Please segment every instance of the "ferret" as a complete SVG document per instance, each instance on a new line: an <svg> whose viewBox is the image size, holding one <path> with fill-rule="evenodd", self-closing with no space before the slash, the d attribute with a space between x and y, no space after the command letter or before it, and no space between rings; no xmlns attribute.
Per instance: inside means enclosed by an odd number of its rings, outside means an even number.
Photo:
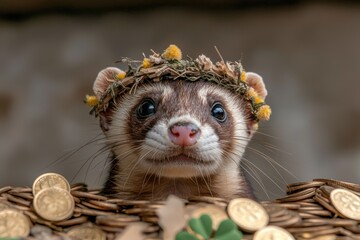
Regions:
<svg viewBox="0 0 360 240"><path fill-rule="evenodd" d="M111 161L109 173L102 192L106 195L127 199L164 200L171 194L178 196L185 199L194 196L210 196L231 199L238 197L255 198L250 185L239 165L248 143L256 130L257 123L251 116L250 108L242 97L231 91L219 85L202 80L192 82L184 80L163 80L155 83L151 82L140 84L134 92L125 93L115 99L107 109L100 114L100 125L106 137L106 143L111 150ZM117 74L121 71L113 66L100 71L94 83L94 92L99 95L104 92L110 83L109 77ZM247 72L247 84L265 99L267 92L262 79L259 75Z"/></svg>

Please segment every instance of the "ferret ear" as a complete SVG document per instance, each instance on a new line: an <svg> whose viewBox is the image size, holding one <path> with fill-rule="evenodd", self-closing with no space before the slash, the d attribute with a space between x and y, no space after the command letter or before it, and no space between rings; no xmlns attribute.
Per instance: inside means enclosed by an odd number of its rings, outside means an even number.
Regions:
<svg viewBox="0 0 360 240"><path fill-rule="evenodd" d="M105 91L107 90L108 86L119 78L118 76L124 75L126 73L125 72L117 68L113 67L109 67L105 69L104 69L99 72L93 85L93 90L96 96L100 99Z"/></svg>
<svg viewBox="0 0 360 240"><path fill-rule="evenodd" d="M251 72L247 72L246 75L246 80L247 84L255 90L259 97L265 100L265 99L267 95L267 91L265 87L265 85L261 76L255 73Z"/></svg>

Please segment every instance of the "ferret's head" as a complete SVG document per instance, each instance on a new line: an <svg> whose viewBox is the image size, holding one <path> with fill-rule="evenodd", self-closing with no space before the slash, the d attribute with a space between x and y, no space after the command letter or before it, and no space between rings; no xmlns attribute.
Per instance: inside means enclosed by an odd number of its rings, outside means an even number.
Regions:
<svg viewBox="0 0 360 240"><path fill-rule="evenodd" d="M150 174L167 178L186 178L199 177L218 173L220 169L229 168L229 171L235 171L234 166L238 165L249 141L257 127L257 121L252 117L249 103L240 96L232 91L213 83L201 80L193 82L182 80L163 80L159 82L144 83L138 86L136 91L124 93L112 101L106 111L100 113L100 123L115 156L120 170L119 175L140 174ZM107 68L100 72L94 84L94 93L100 97L112 82L110 78L122 72L116 68ZM262 78L254 73L247 73L247 84L264 99L267 94Z"/></svg>

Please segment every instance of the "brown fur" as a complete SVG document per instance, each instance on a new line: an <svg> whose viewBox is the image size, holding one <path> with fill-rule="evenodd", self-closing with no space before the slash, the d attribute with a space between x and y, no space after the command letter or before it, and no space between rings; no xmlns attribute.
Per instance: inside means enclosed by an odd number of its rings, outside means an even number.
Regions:
<svg viewBox="0 0 360 240"><path fill-rule="evenodd" d="M192 112L202 124L208 123L212 127L219 138L220 147L224 153L219 161L221 167L214 173L208 174L204 173L204 176L188 178L172 178L159 176L136 168L127 167L121 168L121 161L127 161L126 157L120 158L116 154L114 149L124 147L122 141L117 144L114 139L108 144L113 144L112 148L113 156L108 180L104 187L103 192L108 195L115 195L122 198L133 199L144 199L163 200L170 194L174 194L184 198L195 195L222 197L228 199L239 197L254 197L252 191L239 166L240 158L237 163L232 162L231 155L239 146L234 143L233 137L242 137L247 139L246 144L251 137L254 123L250 116L249 108L240 97L230 91L207 82L165 81L162 84L173 89L172 94L165 94L160 87L152 91L146 91L136 98L140 100L150 96L157 104L157 112L152 116L143 120L137 118L136 113L137 106L141 102L136 102L127 112L126 123L117 123L113 117L115 112L120 108L124 107L124 102L133 97L128 94L116 100L106 113L102 113L100 119L101 127L106 134L117 126L125 129L123 139L128 139L127 146L134 150L133 155L137 154L137 149L141 146L148 131L156 124L159 119L168 119L176 114L180 115ZM237 117L226 102L227 97L235 101L245 117L245 122L247 136L235 136L235 124ZM227 122L219 123L211 116L210 109L213 103L218 101L223 103L228 117ZM202 88L215 88L221 88L222 96L209 90L206 102L198 94ZM229 166L233 166L236 176L229 172ZM151 89L151 85L139 87Z"/></svg>
<svg viewBox="0 0 360 240"><path fill-rule="evenodd" d="M123 178L118 178L118 172L121 171L115 161L113 161L109 177L104 187L103 192L106 195L111 196L115 196L126 199L137 199L160 200L166 199L168 195L172 194L186 199L191 196L208 196L219 197L227 199L232 199L238 197L246 197L254 199L255 198L253 194L252 189L249 183L242 174L241 170L239 168L239 179L233 179L231 183L226 182L220 175L211 175L204 178L200 177L188 179L178 178L169 178L154 176L155 175L145 176L144 174L134 175L128 182L124 188L121 184L117 184L117 182L122 182L126 180ZM227 190L228 184L237 184L237 191L231 192Z"/></svg>

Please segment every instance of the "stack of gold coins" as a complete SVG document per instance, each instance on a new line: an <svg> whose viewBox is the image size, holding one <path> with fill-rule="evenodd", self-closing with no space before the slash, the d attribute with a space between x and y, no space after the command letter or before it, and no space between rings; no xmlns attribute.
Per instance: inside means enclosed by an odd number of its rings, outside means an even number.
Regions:
<svg viewBox="0 0 360 240"><path fill-rule="evenodd" d="M227 208L228 214L232 220L236 223L243 232L248 233L255 233L253 239L257 240L270 239L292 240L294 239L291 234L284 229L280 227L268 225L269 223L269 213L276 212L282 212L282 209L278 209L274 208L270 209L270 206L267 206L267 209L263 206L256 202L250 199L241 198L231 200ZM251 239L253 237L247 236Z"/></svg>
<svg viewBox="0 0 360 240"><path fill-rule="evenodd" d="M360 228L359 224L360 216L360 185L341 181L329 179L315 179L310 182L304 182L289 184L287 191L288 195L273 202L280 207L295 211L301 217L301 221L291 225L287 226L287 230L291 233L298 239L314 239L318 238L331 239L340 239L340 237L352 239L360 239Z"/></svg>
<svg viewBox="0 0 360 240"><path fill-rule="evenodd" d="M160 218L157 214L157 210L165 205L165 201L129 200L103 196L99 190L88 190L86 184L80 183L70 186L66 179L57 173L46 173L36 179L32 187L0 187L0 238L12 238L19 237L30 240L39 239L86 239L93 240L118 239L127 227L141 223L143 237L148 240L159 240L162 236L162 230L158 223ZM186 219L198 218L204 214L210 215L213 223L212 228L214 234L217 230L219 225L223 220L231 219L243 233L243 239L267 240L274 239L284 240L303 239L360 239L360 185L352 183L328 179L314 179L313 181L288 184L287 195L272 202L257 202L251 199L239 198L228 201L219 197L201 196L195 196L183 201L185 205Z"/></svg>
<svg viewBox="0 0 360 240"><path fill-rule="evenodd" d="M70 238L76 240L84 239L105 240L107 235L99 228L90 223L78 225L85 222L89 219L88 218L80 215L76 217L75 204L75 199L71 193L70 185L64 177L56 173L47 173L38 177L33 184L32 191L34 196L33 207L38 216L54 225L66 227L67 226L74 226L68 229L67 234ZM74 186L76 190L85 189L83 184L78 184L80 185ZM57 230L63 231L59 227Z"/></svg>
<svg viewBox="0 0 360 240"><path fill-rule="evenodd" d="M58 174L54 173L47 173L40 176L34 181L32 189L34 197L33 203L33 207L36 213L41 217L46 220L56 222L65 220L69 218L73 215L74 207L74 200L70 192L70 186L67 180L62 176Z"/></svg>
<svg viewBox="0 0 360 240"><path fill-rule="evenodd" d="M13 207L12 204L8 203L5 201L1 201L0 204L0 237L3 238L26 237L29 235L31 224L29 218L26 216L19 210Z"/></svg>

